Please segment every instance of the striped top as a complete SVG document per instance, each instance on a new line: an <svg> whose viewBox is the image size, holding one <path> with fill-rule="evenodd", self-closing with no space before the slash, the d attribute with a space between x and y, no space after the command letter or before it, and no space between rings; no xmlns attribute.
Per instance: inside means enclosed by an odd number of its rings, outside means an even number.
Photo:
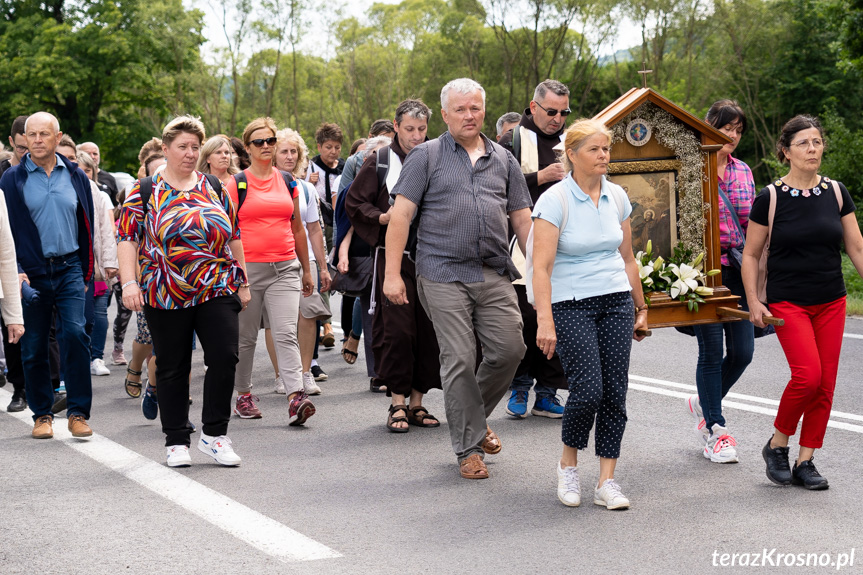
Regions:
<svg viewBox="0 0 863 575"><path fill-rule="evenodd" d="M719 178L719 186L728 198L736 212L744 233L747 229L751 207L756 194L753 176L747 164L729 155L724 175ZM745 237L740 235L729 209L724 203L721 196L718 197L720 241L721 250L725 252L730 248L743 246ZM721 258L721 265L729 266L728 257L724 252Z"/></svg>
<svg viewBox="0 0 863 575"><path fill-rule="evenodd" d="M245 283L245 274L231 253L228 242L240 239L235 208L227 194L210 186L203 174L196 172L198 182L189 193L173 189L158 173L153 179L154 183L145 224L140 193L140 181L135 182L123 205L119 222L118 241L138 242L140 226L145 225L143 244L139 246L140 284L147 305L160 309L176 309L194 306L213 298L235 293L238 285Z"/></svg>
<svg viewBox="0 0 863 575"><path fill-rule="evenodd" d="M511 154L481 134L486 152L472 165L467 151L453 139L448 131L437 139L419 145L408 154L393 193L402 196L419 206L417 258L417 274L429 280L441 283L482 283L484 265L513 280L521 277L511 259L508 249L508 213L532 206L526 182L518 162ZM436 165L430 165L430 149L436 145Z"/></svg>

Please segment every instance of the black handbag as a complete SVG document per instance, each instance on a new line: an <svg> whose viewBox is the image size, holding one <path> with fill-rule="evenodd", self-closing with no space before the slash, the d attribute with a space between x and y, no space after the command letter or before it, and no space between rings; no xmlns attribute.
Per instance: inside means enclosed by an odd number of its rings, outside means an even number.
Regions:
<svg viewBox="0 0 863 575"><path fill-rule="evenodd" d="M349 270L347 274L342 274L335 268L330 265L330 270L332 278L331 291L336 291L351 297L359 297L364 294L369 292L374 270L374 261L372 257L368 256L361 256L359 257L349 257Z"/></svg>

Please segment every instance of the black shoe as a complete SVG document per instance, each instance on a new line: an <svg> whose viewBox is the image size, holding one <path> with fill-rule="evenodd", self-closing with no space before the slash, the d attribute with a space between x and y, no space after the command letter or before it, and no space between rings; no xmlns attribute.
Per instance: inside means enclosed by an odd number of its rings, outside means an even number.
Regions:
<svg viewBox="0 0 863 575"><path fill-rule="evenodd" d="M57 414L67 409L67 399L66 394L61 394L54 392L54 402L52 406L52 413Z"/></svg>
<svg viewBox="0 0 863 575"><path fill-rule="evenodd" d="M12 399L10 403L7 408L7 412L18 412L22 411L27 408L27 403L24 395L13 394Z"/></svg>
<svg viewBox="0 0 863 575"><path fill-rule="evenodd" d="M767 465L766 474L769 480L778 485L790 485L792 481L792 475L789 464L789 447L784 447L770 448L771 438L762 450L762 455Z"/></svg>
<svg viewBox="0 0 863 575"><path fill-rule="evenodd" d="M328 379L328 375L324 371L319 365L313 365L310 370L314 380L318 382L322 381L326 381Z"/></svg>
<svg viewBox="0 0 863 575"><path fill-rule="evenodd" d="M801 486L808 490L824 490L829 488L828 480L819 474L811 459L809 460L800 462L799 464L795 463L792 472L791 484Z"/></svg>
<svg viewBox="0 0 863 575"><path fill-rule="evenodd" d="M386 393L387 389L386 385L378 385L376 378L370 378L370 391L374 393Z"/></svg>

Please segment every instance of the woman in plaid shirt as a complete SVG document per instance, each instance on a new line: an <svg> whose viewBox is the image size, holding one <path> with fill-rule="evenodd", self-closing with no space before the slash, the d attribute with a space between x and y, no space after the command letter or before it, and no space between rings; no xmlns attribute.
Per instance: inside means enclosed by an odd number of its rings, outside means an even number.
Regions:
<svg viewBox="0 0 863 575"><path fill-rule="evenodd" d="M748 320L694 327L699 346L696 380L698 394L687 398L687 408L698 424L696 429L703 456L716 463L737 463L736 440L729 434L722 411L721 400L741 376L752 359L754 347L754 328ZM740 296L743 308L748 310L740 270L739 255L742 251L751 206L755 196L754 180L750 169L746 164L731 155L746 128L746 117L739 105L734 100L720 100L712 105L706 116L706 122L733 140L717 152L720 195L718 199L722 273L722 283L735 295ZM734 248L739 248L735 258Z"/></svg>

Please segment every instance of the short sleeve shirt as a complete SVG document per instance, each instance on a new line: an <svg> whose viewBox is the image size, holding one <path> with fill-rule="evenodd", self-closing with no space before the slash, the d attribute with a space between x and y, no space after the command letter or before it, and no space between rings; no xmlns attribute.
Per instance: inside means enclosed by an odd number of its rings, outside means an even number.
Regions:
<svg viewBox="0 0 863 575"><path fill-rule="evenodd" d="M720 238L720 245L723 252L730 248L743 246L752 203L755 197L755 186L753 177L750 169L746 163L729 156L724 173L719 180L719 186L729 199L731 206L726 206L720 194L718 198ZM734 221L730 209L735 210L743 233L741 234ZM729 266L727 254L723 253L721 259L721 265Z"/></svg>
<svg viewBox="0 0 863 575"><path fill-rule="evenodd" d="M551 303L581 299L632 290L619 249L624 237L621 222L630 216L632 207L623 189L604 179L598 205L576 184L570 173L562 180L543 193L538 200L533 212L533 218L547 221L560 229L563 218L563 210L557 188L562 188L568 204L567 224L560 234L551 277L552 292ZM621 218L613 192L621 199L624 212ZM612 192L612 186L619 188Z"/></svg>
<svg viewBox="0 0 863 575"><path fill-rule="evenodd" d="M258 179L247 168L244 172L247 182L247 193L242 206L238 213L238 221L243 234L243 250L246 262L263 263L287 261L296 258L294 238L291 223L294 213L294 194L297 188L289 189L282 174L274 167L268 179ZM225 187L234 205L239 205L237 183L233 177Z"/></svg>
<svg viewBox="0 0 863 575"><path fill-rule="evenodd" d="M856 208L846 187L837 181L844 204L840 212L832 182L829 178L822 177L818 185L811 189L801 190L789 187L781 179L773 183L777 190L776 204L767 265L767 304L785 301L803 306L818 305L834 301L847 294L842 273L840 248L843 238L843 227L840 218L854 212ZM750 216L751 221L767 227L770 195L765 187L754 200Z"/></svg>
<svg viewBox="0 0 863 575"><path fill-rule="evenodd" d="M196 172L197 182L193 189L186 192L173 189L158 173L153 180L153 190L149 200L147 216L145 222L140 192L140 181L135 181L123 205L119 222L118 241L138 242L140 231L144 229L143 240L139 247L140 281L146 304L157 309L176 309L194 306L213 298L235 293L238 286L246 281L246 276L231 252L228 243L241 238L234 206L227 193L212 188L202 173Z"/></svg>
<svg viewBox="0 0 863 575"><path fill-rule="evenodd" d="M308 233L309 226L316 225L320 226L319 219L319 213L317 205L316 192L315 188L309 183L302 180L297 180L298 185L297 192L299 201L301 221L305 225L308 249L308 257L310 262L316 261L309 234Z"/></svg>
<svg viewBox="0 0 863 575"><path fill-rule="evenodd" d="M437 139L419 145L407 156L393 194L403 196L419 207L417 258L417 274L429 280L441 283L474 283L483 281L483 266L488 266L501 275L508 274L511 280L521 277L509 256L507 236L509 213L532 206L524 176L515 158L483 135L485 153L472 165L467 151L453 139L448 131ZM436 165L430 165L431 146L436 146Z"/></svg>

